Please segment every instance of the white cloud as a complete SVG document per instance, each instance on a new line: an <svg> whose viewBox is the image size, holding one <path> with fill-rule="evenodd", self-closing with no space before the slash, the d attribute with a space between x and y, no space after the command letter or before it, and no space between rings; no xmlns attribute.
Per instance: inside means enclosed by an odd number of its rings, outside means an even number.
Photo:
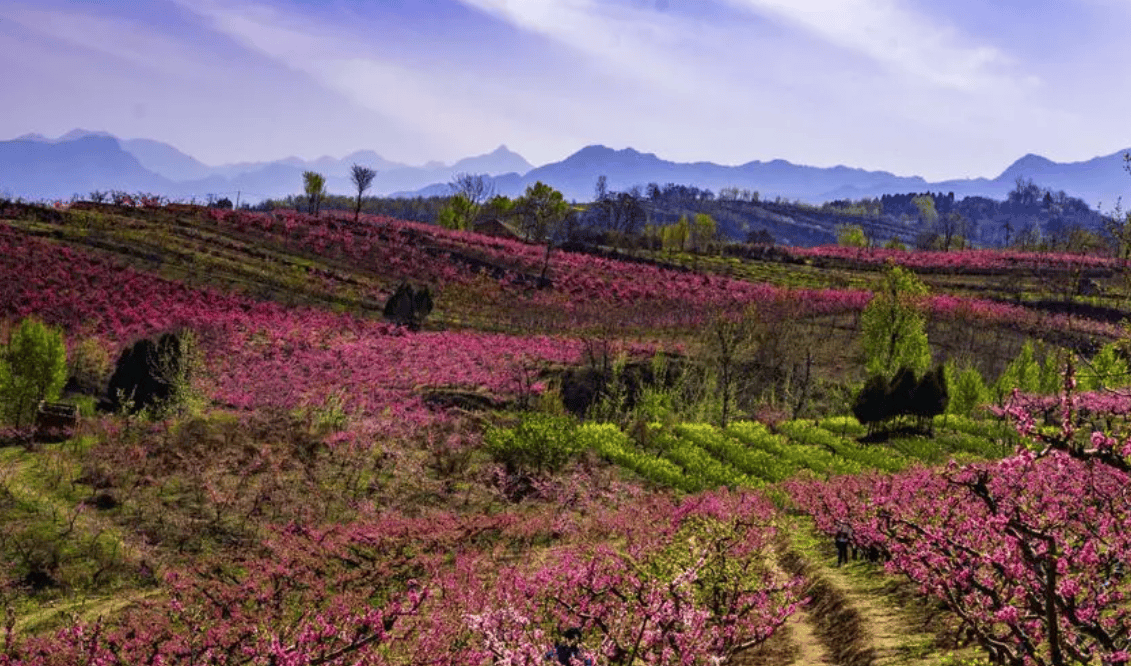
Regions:
<svg viewBox="0 0 1131 666"><path fill-rule="evenodd" d="M941 17L916 12L898 0L725 0L731 4L754 12L772 15L845 49L862 54L891 69L925 81L936 86L963 91L982 91L1005 85L1015 85L1018 80L1011 70L1018 65L1000 50L987 44L980 44L960 34ZM1036 80L1026 76L1022 81L1031 85Z"/></svg>
<svg viewBox="0 0 1131 666"><path fill-rule="evenodd" d="M172 75L198 81L204 81L215 75L216 69L223 61L210 51L166 35L140 22L108 17L93 13L34 8L24 5L15 5L5 11L6 18L17 22L29 32L79 48L109 56L138 69L157 74Z"/></svg>

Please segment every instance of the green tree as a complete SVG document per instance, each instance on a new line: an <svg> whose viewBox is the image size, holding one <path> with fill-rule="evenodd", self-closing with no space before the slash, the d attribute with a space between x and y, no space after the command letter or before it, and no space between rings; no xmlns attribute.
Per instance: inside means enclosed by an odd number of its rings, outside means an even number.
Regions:
<svg viewBox="0 0 1131 666"><path fill-rule="evenodd" d="M883 283L861 315L861 324L867 371L869 375L879 375L890 379L899 368L905 367L917 373L925 371L932 361L925 326L925 319L916 301L927 294L927 288L914 274L894 265L886 275Z"/></svg>
<svg viewBox="0 0 1131 666"><path fill-rule="evenodd" d="M308 199L310 211L313 215L317 216L321 202L326 195L325 177L321 174L311 171L306 171L303 173L304 191Z"/></svg>
<svg viewBox="0 0 1131 666"><path fill-rule="evenodd" d="M557 227L569 212L569 206L561 192L539 181L527 187L524 195L516 202L515 209L521 217L521 226L527 241L551 241Z"/></svg>
<svg viewBox="0 0 1131 666"><path fill-rule="evenodd" d="M1041 381L1042 367L1036 356L1035 350L1031 341L1026 340L1017 356L1009 365L999 378L996 384L996 392L999 400L1005 399L1015 389L1025 393L1039 393L1041 388Z"/></svg>
<svg viewBox="0 0 1131 666"><path fill-rule="evenodd" d="M486 202L482 209L482 213L486 219L496 218L500 221L504 221L511 217L515 212L516 202L504 195L496 195Z"/></svg>
<svg viewBox="0 0 1131 666"><path fill-rule="evenodd" d="M716 222L709 214L701 213L697 213L694 218L694 222L691 228L691 233L693 249L697 252L702 252L706 251L711 242L715 240L717 233L717 226Z"/></svg>
<svg viewBox="0 0 1131 666"><path fill-rule="evenodd" d="M690 235L690 222L686 215L682 215L677 223L672 225L668 225L664 227L663 237L664 248L670 252L683 251Z"/></svg>
<svg viewBox="0 0 1131 666"><path fill-rule="evenodd" d="M837 241L838 245L846 247L866 248L869 244L862 225L839 225L836 227Z"/></svg>
<svg viewBox="0 0 1131 666"><path fill-rule="evenodd" d="M923 227L928 230L934 230L939 220L939 215L937 211L934 198L929 195L921 195L913 198L912 202L918 210L920 222Z"/></svg>
<svg viewBox="0 0 1131 666"><path fill-rule="evenodd" d="M357 196L355 210L355 223L359 219L362 197L364 193L371 185L376 175L376 171L370 168L357 164L353 164L351 168L351 179L357 190Z"/></svg>
<svg viewBox="0 0 1131 666"><path fill-rule="evenodd" d="M52 401L58 398L67 378L66 349L62 332L30 318L22 321L11 337L9 343L0 356L0 408L5 421L18 427L30 426L34 420L38 402L42 400Z"/></svg>
<svg viewBox="0 0 1131 666"><path fill-rule="evenodd" d="M438 224L444 228L456 230L471 230L476 213L478 209L466 196L457 193L451 197L448 202L440 211L437 217Z"/></svg>
<svg viewBox="0 0 1131 666"><path fill-rule="evenodd" d="M1078 380L1078 389L1082 391L1092 391L1122 387L1127 385L1129 369L1127 363L1119 354L1117 346L1112 342L1103 347L1088 363L1079 363Z"/></svg>
<svg viewBox="0 0 1131 666"><path fill-rule="evenodd" d="M494 197L495 193L494 183L487 174L460 173L455 175L449 185L454 195L461 196L466 200L463 221L460 228L470 230L478 220L483 205Z"/></svg>
<svg viewBox="0 0 1131 666"><path fill-rule="evenodd" d="M946 364L947 384L953 387L946 413L968 416L972 414L975 409L991 402L991 393L978 369L971 365L965 365L960 369L954 362Z"/></svg>

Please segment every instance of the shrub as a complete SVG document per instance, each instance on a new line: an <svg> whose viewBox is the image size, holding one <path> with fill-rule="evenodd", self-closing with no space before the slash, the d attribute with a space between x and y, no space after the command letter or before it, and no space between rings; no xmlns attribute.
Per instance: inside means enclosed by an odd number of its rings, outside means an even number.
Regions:
<svg viewBox="0 0 1131 666"><path fill-rule="evenodd" d="M976 408L989 403L992 399L991 392L977 368L972 366L968 366L960 370L950 369L951 374L954 375L952 396L948 406L948 413L969 416Z"/></svg>
<svg viewBox="0 0 1131 666"><path fill-rule="evenodd" d="M525 414L516 426L509 428L490 428L484 436L487 448L494 458L505 465L510 474L553 472L561 470L582 448L576 436L576 422L571 417L537 413Z"/></svg>
<svg viewBox="0 0 1131 666"><path fill-rule="evenodd" d="M19 428L32 425L39 400L57 400L65 383L67 375L66 349L62 332L33 319L24 319L11 335L9 343L0 356L0 413L4 421Z"/></svg>
<svg viewBox="0 0 1131 666"><path fill-rule="evenodd" d="M113 411L126 411L137 413L146 410L152 412L192 408L196 398L192 386L192 372L198 360L194 334L189 330L177 333L165 333L156 340L146 339L140 340L120 355L108 386L106 406Z"/></svg>
<svg viewBox="0 0 1131 666"><path fill-rule="evenodd" d="M419 330L424 320L431 312L433 308L433 302L429 288L426 286L416 289L406 283L402 283L386 303L383 312L385 318L398 325L405 326L412 330Z"/></svg>

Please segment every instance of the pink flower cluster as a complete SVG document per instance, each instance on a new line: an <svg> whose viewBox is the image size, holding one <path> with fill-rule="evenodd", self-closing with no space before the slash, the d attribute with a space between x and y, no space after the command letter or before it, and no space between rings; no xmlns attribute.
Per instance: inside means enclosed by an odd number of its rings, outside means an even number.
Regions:
<svg viewBox="0 0 1131 666"><path fill-rule="evenodd" d="M170 572L164 577L169 599L147 603L112 621L74 624L52 635L32 638L11 634L5 639L0 666L243 664L280 666L429 664L436 666L477 666L542 663L562 627L581 627L584 654L604 666L716 665L744 647L765 641L797 609L803 580L777 576L764 566L774 539L774 509L764 498L723 492L684 500L647 496L611 504L591 502L581 511L564 514L557 506L534 512L463 517L436 512L414 517L393 513L371 515L355 523L326 528L286 525L240 561L204 561L192 570ZM533 539L548 545L524 561L508 557L506 549Z"/></svg>
<svg viewBox="0 0 1131 666"><path fill-rule="evenodd" d="M963 618L971 635L999 662L1028 664L1085 663L1097 658L1107 663L1122 663L1131 644L1131 608L1127 604L1131 587L1122 572L1131 570L1131 499L1127 495L1128 474L1115 468L1078 459L1058 450L1039 455L1024 451L1001 462L937 470L919 469L891 476L842 477L825 482L790 482L788 488L795 502L830 536L843 524L850 525L856 546L882 556L888 570L908 576L925 593L935 596Z"/></svg>

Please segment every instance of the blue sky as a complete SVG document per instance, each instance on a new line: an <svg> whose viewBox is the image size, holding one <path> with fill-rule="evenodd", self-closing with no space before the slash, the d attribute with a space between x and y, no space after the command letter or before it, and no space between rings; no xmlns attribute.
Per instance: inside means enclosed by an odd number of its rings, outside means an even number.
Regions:
<svg viewBox="0 0 1131 666"><path fill-rule="evenodd" d="M844 164L936 179L995 174L1029 151L1060 161L1081 160L1131 147L1130 0L472 0L227 0L125 1L7 0L0 9L0 61L6 63L0 139L35 131L52 137L77 127L166 141L210 164L285 157L339 156L370 148L387 158L414 164L484 153L504 143L537 165L557 160L590 143L635 148L677 161L707 160L727 164L779 158L821 166Z"/></svg>

